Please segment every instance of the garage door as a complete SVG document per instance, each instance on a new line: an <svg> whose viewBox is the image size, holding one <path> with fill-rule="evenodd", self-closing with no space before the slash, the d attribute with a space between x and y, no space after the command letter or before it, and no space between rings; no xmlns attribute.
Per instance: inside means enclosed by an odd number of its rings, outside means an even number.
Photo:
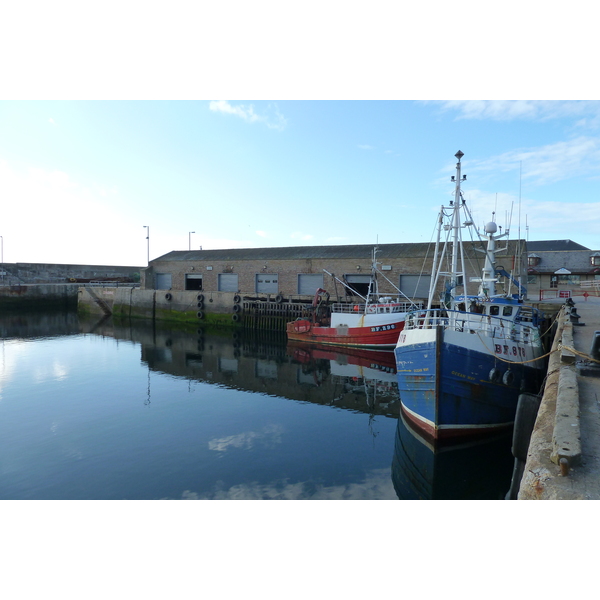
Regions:
<svg viewBox="0 0 600 600"><path fill-rule="evenodd" d="M426 299L428 296L431 279L431 275L400 275L400 288L403 293L410 298Z"/></svg>
<svg viewBox="0 0 600 600"><path fill-rule="evenodd" d="M227 292L238 292L238 274L232 274L229 273L225 274L218 274L218 291Z"/></svg>
<svg viewBox="0 0 600 600"><path fill-rule="evenodd" d="M168 290L172 289L172 273L156 273L156 289L161 290Z"/></svg>
<svg viewBox="0 0 600 600"><path fill-rule="evenodd" d="M185 290L202 290L203 277L202 274L185 274Z"/></svg>
<svg viewBox="0 0 600 600"><path fill-rule="evenodd" d="M318 288L323 288L323 274L298 274L298 293L302 295L309 295L313 296Z"/></svg>
<svg viewBox="0 0 600 600"><path fill-rule="evenodd" d="M362 296L366 296L368 292L371 276L369 275L345 274L344 277L345 281L349 284L350 288Z"/></svg>
<svg viewBox="0 0 600 600"><path fill-rule="evenodd" d="M274 294L278 294L278 274L270 274L262 273L256 275L256 293Z"/></svg>

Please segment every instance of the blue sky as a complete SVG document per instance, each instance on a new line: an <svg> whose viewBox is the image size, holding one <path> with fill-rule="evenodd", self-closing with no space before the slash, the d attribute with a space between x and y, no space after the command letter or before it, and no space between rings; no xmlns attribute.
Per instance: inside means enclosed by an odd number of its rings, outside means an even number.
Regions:
<svg viewBox="0 0 600 600"><path fill-rule="evenodd" d="M144 265L147 253L145 224L150 227L150 258L190 247L198 249L335 244L359 244L430 241L437 209L451 198L456 150L463 150L464 193L478 223L484 224L496 210L498 223L531 240L570 239L600 250L600 102L588 101L301 101L204 100L186 101L9 101L0 101L0 194L4 207L0 225L5 261Z"/></svg>
<svg viewBox="0 0 600 600"><path fill-rule="evenodd" d="M146 265L146 228L150 229L150 259L180 249L191 248L214 248L430 241L438 208L451 198L455 151L464 151L465 193L478 223L484 224L496 210L498 223L506 227L511 213L510 234L534 240L567 238L600 250L600 107L595 76L596 23L585 18L587 3L575 0L566 12L557 3L506 1L501 8L467 0L458 6L441 2L404 6L385 0L370 3L307 0L300 6L268 0L202 4L179 0L155 8L126 0L107 0L101 10L60 0L49 4L27 0L5 7L0 26L0 168L0 225L5 261Z"/></svg>

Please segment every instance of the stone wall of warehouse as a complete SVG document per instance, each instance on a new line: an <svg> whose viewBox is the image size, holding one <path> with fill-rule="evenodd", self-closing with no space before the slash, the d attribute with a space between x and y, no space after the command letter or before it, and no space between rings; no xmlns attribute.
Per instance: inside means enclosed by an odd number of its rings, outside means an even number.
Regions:
<svg viewBox="0 0 600 600"><path fill-rule="evenodd" d="M142 272L141 287L145 289L155 289L157 274L166 273L171 275L171 290L185 290L186 282L186 274L202 274L202 292L218 291L218 275L222 273L233 273L238 275L238 291L242 294L251 295L256 293L256 275L261 274L276 274L278 278L278 292L287 298L298 294L298 274L323 274L323 286L334 298L334 294L345 295L344 288L332 278L324 272L324 269L341 279L345 275L369 275L371 268L369 257L361 260L349 259L274 260L270 260L266 266L263 261L247 260L238 260L233 263L213 263L208 265L198 261L154 261L151 267ZM387 259L380 268L384 267L383 273L395 286L399 286L401 275L424 276L431 276L431 261L427 262L428 268L423 268L423 257L417 258ZM397 291L379 274L378 279L381 294L397 295ZM481 264L470 262L466 266L469 279L481 277ZM469 283L468 293L476 294L478 283ZM514 257L509 255L505 257L507 263L511 263Z"/></svg>
<svg viewBox="0 0 600 600"><path fill-rule="evenodd" d="M142 272L141 288L150 289L154 287L157 273L170 273L172 278L171 290L185 290L186 274L202 274L202 288L205 292L218 290L218 275L222 273L233 273L238 275L238 291L243 294L255 294L256 278L257 274L276 274L278 278L278 292L286 296L298 294L298 274L322 274L324 287L332 296L336 291L334 280L324 272L324 269L341 279L345 275L368 275L371 270L370 260L366 258L362 260L337 259L331 260L312 259L308 260L270 260L266 269L263 261L239 260L232 264L227 263L206 265L200 262L166 261L155 261L151 267ZM395 286L399 284L400 275L405 274L418 275L422 268L422 259L391 259L385 261L385 267L392 267L382 272ZM397 294L393 287L379 274L378 280L381 294ZM344 296L343 286L337 283L338 292Z"/></svg>

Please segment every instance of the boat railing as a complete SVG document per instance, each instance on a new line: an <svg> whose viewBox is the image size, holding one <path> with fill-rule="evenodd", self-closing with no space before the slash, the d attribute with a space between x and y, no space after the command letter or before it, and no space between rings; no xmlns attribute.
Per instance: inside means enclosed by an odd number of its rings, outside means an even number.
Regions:
<svg viewBox="0 0 600 600"><path fill-rule="evenodd" d="M461 332L465 331L474 334L483 335L494 339L509 340L524 343L533 343L539 341L539 331L529 323L496 316L461 311L442 309L430 309L419 311L413 311L408 314L405 321L404 329L430 329L438 327Z"/></svg>
<svg viewBox="0 0 600 600"><path fill-rule="evenodd" d="M336 303L332 305L332 312L339 313L379 314L400 313L407 313L414 310L422 310L423 306L422 302L413 303L407 302L388 302L390 303L348 304L344 304Z"/></svg>

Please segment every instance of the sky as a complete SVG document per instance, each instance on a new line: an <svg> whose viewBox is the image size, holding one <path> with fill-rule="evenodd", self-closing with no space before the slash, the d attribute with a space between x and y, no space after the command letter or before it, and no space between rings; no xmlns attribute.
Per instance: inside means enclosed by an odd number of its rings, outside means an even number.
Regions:
<svg viewBox="0 0 600 600"><path fill-rule="evenodd" d="M150 260L174 250L319 245L427 242L432 239L437 210L452 198L456 151L464 152L462 172L468 176L462 190L479 226L493 218L514 236L532 240L570 239L595 250L600 249L600 101L360 101L216 100L32 101L0 101L0 197L3 207L0 224L5 262L28 262L145 265L149 251Z"/></svg>
<svg viewBox="0 0 600 600"><path fill-rule="evenodd" d="M0 239L3 261L140 266L173 250L415 242L431 241L437 212L453 195L454 153L463 151L464 195L479 225L494 218L515 237L533 240L568 239L599 250L600 103L589 65L596 57L594 20L581 18L585 3L576 0L566 14L558 4L507 0L501 12L469 0L456 7L441 2L404 7L400 21L395 3L324 2L306 1L301 8L266 0L205 5L174 0L167 9L139 9L137 2L107 0L102 11L60 0L50 4L26 0L5 7L0 29L0 175Z"/></svg>

